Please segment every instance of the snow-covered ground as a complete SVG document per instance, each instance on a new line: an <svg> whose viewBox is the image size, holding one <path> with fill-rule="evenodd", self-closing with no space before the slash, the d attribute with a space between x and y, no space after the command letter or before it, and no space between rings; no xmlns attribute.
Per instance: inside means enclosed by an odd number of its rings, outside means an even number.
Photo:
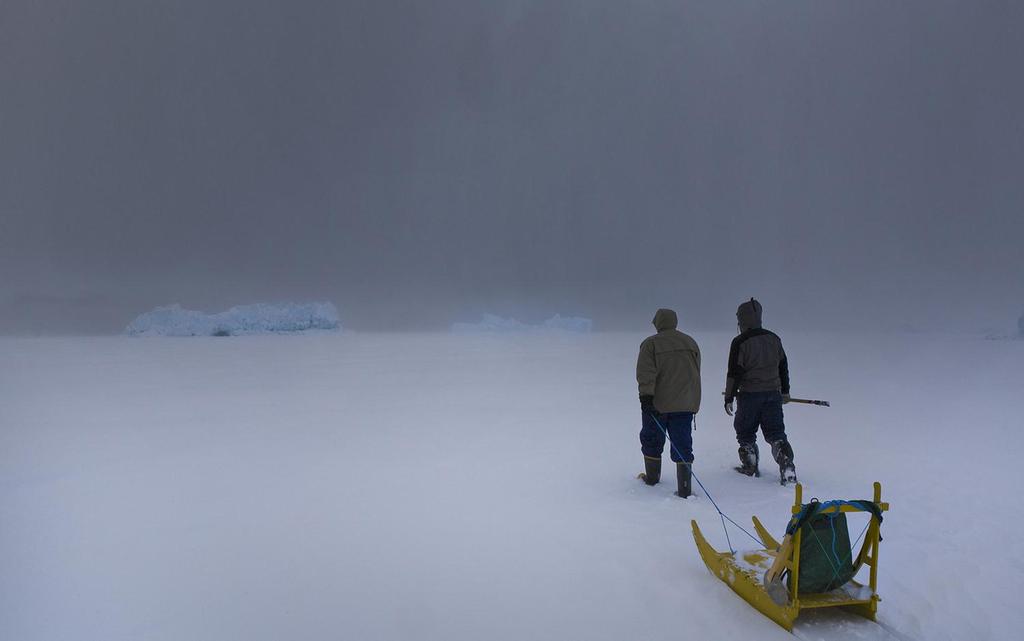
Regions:
<svg viewBox="0 0 1024 641"><path fill-rule="evenodd" d="M707 498L676 499L672 481L649 489L634 478L641 465L633 367L640 334L548 335L371 334L139 340L120 338L0 340L0 640L52 640L507 639L787 639L789 635L744 603L705 570L693 543L688 520L696 518L715 547L727 547L715 512ZM1024 439L1018 403L1024 380L1024 342L931 335L800 334L781 331L791 359L795 395L829 399L832 409L787 405L789 431L808 497L866 498L875 479L892 507L882 528L880 625L828 611L799 622L797 636L815 639L1017 639L1024 622L1020 599L1024 554L1016 536L1024 523L1016 483ZM754 513L780 534L793 495L769 476L752 480L734 473L735 443L720 400L729 335L694 333L704 352L705 403L695 435L696 472L725 511L744 525ZM734 546L752 544L732 530Z"/></svg>

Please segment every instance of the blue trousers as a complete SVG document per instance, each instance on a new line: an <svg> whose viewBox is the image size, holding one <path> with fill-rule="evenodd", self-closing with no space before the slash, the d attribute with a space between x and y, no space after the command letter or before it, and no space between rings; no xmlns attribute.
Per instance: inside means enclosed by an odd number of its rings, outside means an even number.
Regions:
<svg viewBox="0 0 1024 641"><path fill-rule="evenodd" d="M661 459L665 444L665 434L661 428L666 430L673 446L670 452L671 460L677 463L683 462L692 463L694 458L692 448L692 436L691 431L694 414L690 412L655 413L643 412L641 431L639 435L643 456ZM662 425L660 429L654 418Z"/></svg>
<svg viewBox="0 0 1024 641"><path fill-rule="evenodd" d="M739 445L747 445L756 443L757 431L760 426L766 441L770 443L786 438L781 393L777 391L765 392L742 392L737 395L737 407L734 418L734 427Z"/></svg>

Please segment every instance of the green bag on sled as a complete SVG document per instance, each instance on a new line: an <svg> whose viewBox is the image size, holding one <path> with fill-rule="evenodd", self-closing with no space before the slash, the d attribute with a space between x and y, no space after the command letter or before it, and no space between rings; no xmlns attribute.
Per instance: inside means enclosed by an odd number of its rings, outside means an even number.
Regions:
<svg viewBox="0 0 1024 641"><path fill-rule="evenodd" d="M803 594L827 592L846 584L852 579L856 571L851 556L851 545L846 514L841 513L816 514L801 525L801 536L798 593ZM788 576L787 584L791 589L792 577Z"/></svg>

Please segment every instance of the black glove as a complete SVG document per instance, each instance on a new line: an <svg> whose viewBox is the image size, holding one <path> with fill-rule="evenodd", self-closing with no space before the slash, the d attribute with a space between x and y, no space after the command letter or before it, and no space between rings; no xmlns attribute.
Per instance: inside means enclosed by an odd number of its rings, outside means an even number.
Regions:
<svg viewBox="0 0 1024 641"><path fill-rule="evenodd" d="M791 395L788 393L783 393L782 396L782 404L786 404L790 402L791 402Z"/></svg>
<svg viewBox="0 0 1024 641"><path fill-rule="evenodd" d="M733 403L733 399L727 399L724 404L724 408L727 415L731 417L734 415Z"/></svg>
<svg viewBox="0 0 1024 641"><path fill-rule="evenodd" d="M643 412L652 413L657 413L653 403L654 395L640 395L639 398L641 404L641 408Z"/></svg>

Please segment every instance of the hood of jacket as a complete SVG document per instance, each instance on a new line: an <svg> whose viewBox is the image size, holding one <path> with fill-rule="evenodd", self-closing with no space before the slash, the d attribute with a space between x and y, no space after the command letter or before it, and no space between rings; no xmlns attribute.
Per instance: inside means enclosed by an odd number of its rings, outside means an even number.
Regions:
<svg viewBox="0 0 1024 641"><path fill-rule="evenodd" d="M663 308L657 310L652 322L657 331L661 331L675 329L678 323L677 314L673 310Z"/></svg>
<svg viewBox="0 0 1024 641"><path fill-rule="evenodd" d="M740 330L742 332L762 327L762 313L763 309L760 303L753 298L739 305L736 315Z"/></svg>

